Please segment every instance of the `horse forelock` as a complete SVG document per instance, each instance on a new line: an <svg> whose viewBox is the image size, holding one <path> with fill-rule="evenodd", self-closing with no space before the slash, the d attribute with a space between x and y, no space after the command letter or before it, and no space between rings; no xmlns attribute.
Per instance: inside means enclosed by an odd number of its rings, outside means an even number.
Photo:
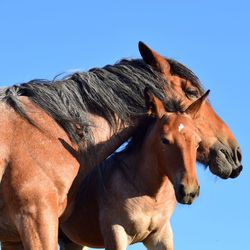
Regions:
<svg viewBox="0 0 250 250"><path fill-rule="evenodd" d="M144 115L146 111L144 96L144 91L145 87L151 88L154 95L164 102L167 110L173 112L182 110L181 101L176 99L172 90L168 83L164 80L161 74L145 63L141 60L122 60L114 65L108 65L102 68L95 68L83 73L75 73L61 80L52 81L42 80L36 80L6 88L1 94L1 98L19 114L32 122L26 113L25 108L18 99L19 96L28 96L30 100L40 107L52 117L68 134L73 141L78 143L82 138L79 137L74 125L78 124L84 129L83 134L86 141L91 143L91 124L88 118L89 113L99 115L106 119L114 129L117 127L117 116L122 123L133 124L134 120ZM190 77L190 70L179 66L176 61L171 61L173 65L173 70L178 74L186 70ZM195 84L200 85L196 78ZM191 74L192 78L196 75ZM164 93L168 93L166 97Z"/></svg>

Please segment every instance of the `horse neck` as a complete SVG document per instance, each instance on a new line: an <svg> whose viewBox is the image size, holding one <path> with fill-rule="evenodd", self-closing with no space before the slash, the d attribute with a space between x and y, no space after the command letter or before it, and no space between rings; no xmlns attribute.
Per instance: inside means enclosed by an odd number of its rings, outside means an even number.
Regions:
<svg viewBox="0 0 250 250"><path fill-rule="evenodd" d="M94 125L92 130L93 144L86 150L82 150L79 157L80 167L77 175L72 185L68 198L70 202L74 202L75 197L82 183L87 175L96 167L110 155L125 142L129 139L140 123L139 119L134 121L132 125L125 125L118 121L118 125L116 129L112 129L106 121L102 117L92 116L92 122Z"/></svg>

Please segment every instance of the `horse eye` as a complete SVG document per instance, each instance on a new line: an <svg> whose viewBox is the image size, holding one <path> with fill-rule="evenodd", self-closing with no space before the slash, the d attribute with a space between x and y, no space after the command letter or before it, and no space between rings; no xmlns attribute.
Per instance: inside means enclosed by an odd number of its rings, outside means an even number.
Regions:
<svg viewBox="0 0 250 250"><path fill-rule="evenodd" d="M166 138L162 138L161 140L164 145L169 145L170 143L170 141Z"/></svg>
<svg viewBox="0 0 250 250"><path fill-rule="evenodd" d="M185 90L186 97L187 96L189 98L198 98L199 97L199 93L197 89L189 89L191 88Z"/></svg>

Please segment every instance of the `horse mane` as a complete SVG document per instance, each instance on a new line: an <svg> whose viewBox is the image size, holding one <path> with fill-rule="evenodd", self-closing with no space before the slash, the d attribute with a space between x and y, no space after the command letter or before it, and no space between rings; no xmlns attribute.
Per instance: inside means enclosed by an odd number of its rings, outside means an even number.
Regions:
<svg viewBox="0 0 250 250"><path fill-rule="evenodd" d="M102 68L95 68L91 69L87 72L72 74L61 80L50 81L37 79L24 83L6 88L0 91L0 99L4 101L19 114L35 126L35 124L27 113L23 104L20 100L18 96L26 96L36 105L42 109L52 117L67 133L72 141L78 143L82 140L75 128L75 124L80 125L83 130L84 140L91 141L91 124L88 118L89 112L101 116L107 120L112 128L116 129L117 117L122 123L133 124L134 119L144 115L146 111L144 99L144 91L145 87L149 87L152 91L154 95L164 102L167 110L174 112L179 111L181 100L175 100L163 95L166 92L174 96L171 86L164 80L160 73L139 59L133 60L123 60L113 65L108 65ZM183 65L176 61L168 59L172 69L173 73L189 80L202 92L202 88L198 78L193 72Z"/></svg>

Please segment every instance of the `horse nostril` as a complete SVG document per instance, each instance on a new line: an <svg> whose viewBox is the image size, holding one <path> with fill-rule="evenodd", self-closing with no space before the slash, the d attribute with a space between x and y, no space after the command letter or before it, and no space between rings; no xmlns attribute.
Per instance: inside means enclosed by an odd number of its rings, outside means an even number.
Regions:
<svg viewBox="0 0 250 250"><path fill-rule="evenodd" d="M180 184L179 189L179 193L182 197L186 195L185 190L185 186L182 184Z"/></svg>
<svg viewBox="0 0 250 250"><path fill-rule="evenodd" d="M234 169L233 170L230 176L230 178L234 178L238 177L242 170L243 170L243 166L241 164L238 168Z"/></svg>
<svg viewBox="0 0 250 250"><path fill-rule="evenodd" d="M239 173L243 170L243 166L241 164L238 168L238 173Z"/></svg>
<svg viewBox="0 0 250 250"><path fill-rule="evenodd" d="M191 194L190 192L190 197L193 198L195 198L197 194L197 192L192 192Z"/></svg>
<svg viewBox="0 0 250 250"><path fill-rule="evenodd" d="M237 165L240 165L240 163L242 159L242 154L239 146L238 146L234 149L233 153L233 157L232 157L234 161Z"/></svg>
<svg viewBox="0 0 250 250"><path fill-rule="evenodd" d="M195 198L195 197L199 196L200 190L200 186L198 186L197 189L189 194L191 198Z"/></svg>
<svg viewBox="0 0 250 250"><path fill-rule="evenodd" d="M238 148L237 146L236 151L236 156L239 162L241 162L242 158L242 154L239 146Z"/></svg>

